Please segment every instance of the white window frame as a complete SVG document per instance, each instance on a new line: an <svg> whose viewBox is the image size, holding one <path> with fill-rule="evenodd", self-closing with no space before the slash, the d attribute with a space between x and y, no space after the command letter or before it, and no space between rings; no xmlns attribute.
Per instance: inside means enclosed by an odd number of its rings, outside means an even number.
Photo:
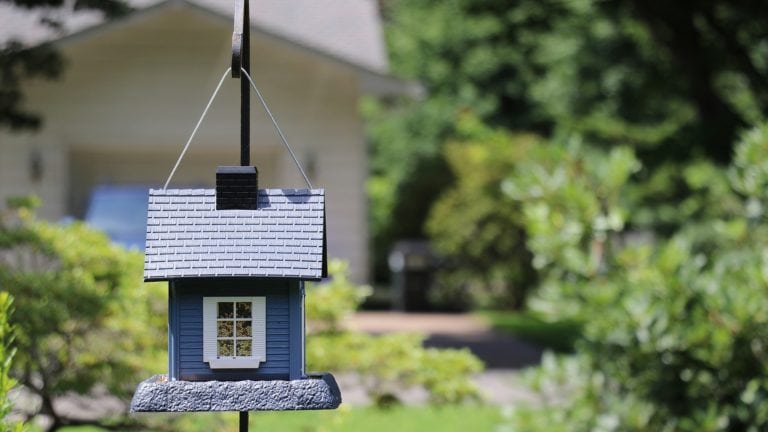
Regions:
<svg viewBox="0 0 768 432"><path fill-rule="evenodd" d="M203 297L203 361L209 363L210 369L254 369L259 367L260 363L267 361L266 352L266 297L221 296L219 297ZM252 318L251 334L252 342L252 355L248 357L225 357L217 355L217 306L218 302L251 302Z"/></svg>

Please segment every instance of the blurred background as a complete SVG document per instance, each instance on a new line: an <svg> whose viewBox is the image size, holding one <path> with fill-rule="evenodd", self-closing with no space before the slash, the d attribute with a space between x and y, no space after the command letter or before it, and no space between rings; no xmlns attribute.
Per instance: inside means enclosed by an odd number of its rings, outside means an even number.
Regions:
<svg viewBox="0 0 768 432"><path fill-rule="evenodd" d="M329 254L335 258L329 280L308 290L308 367L337 374L346 403L335 412L252 415L254 430L366 430L620 431L756 431L768 429L768 188L768 3L759 1L563 0L251 0L252 73L314 185L327 189ZM166 370L166 288L141 282L147 187L161 187L230 59L233 6L231 0L2 0L0 4L0 355L0 411L5 427L32 430L234 430L235 415L128 416L126 403L139 381ZM227 80L174 178L171 187L212 187L216 165L238 164L238 82ZM304 187L302 179L261 110L252 108L252 161L259 167L262 187Z"/></svg>

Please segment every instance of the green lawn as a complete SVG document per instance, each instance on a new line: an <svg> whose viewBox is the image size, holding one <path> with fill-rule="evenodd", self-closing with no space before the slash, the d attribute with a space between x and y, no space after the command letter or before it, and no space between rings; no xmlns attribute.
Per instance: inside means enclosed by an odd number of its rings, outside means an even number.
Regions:
<svg viewBox="0 0 768 432"><path fill-rule="evenodd" d="M530 312L490 311L483 311L478 314L489 323L493 328L512 335L543 348L552 350L556 352L568 353L573 351L574 344L581 334L581 329L579 323L572 321L566 321L548 322Z"/></svg>
<svg viewBox="0 0 768 432"><path fill-rule="evenodd" d="M498 408L489 406L465 406L432 407L428 406L400 406L387 409L367 408L342 406L339 410L327 411L282 412L250 413L250 431L311 432L350 432L355 431L380 432L469 431L494 431L502 421L501 413ZM189 432L237 432L238 413L191 413L177 417L177 423L171 429ZM103 432L99 429L90 427L64 428L63 432ZM162 423L163 415L151 414L141 414L149 420Z"/></svg>

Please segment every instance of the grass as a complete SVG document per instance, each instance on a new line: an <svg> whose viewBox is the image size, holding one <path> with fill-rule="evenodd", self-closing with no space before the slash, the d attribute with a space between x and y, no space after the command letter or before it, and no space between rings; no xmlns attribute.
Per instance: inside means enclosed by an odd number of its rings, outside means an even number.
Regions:
<svg viewBox="0 0 768 432"><path fill-rule="evenodd" d="M521 312L499 311L480 311L480 316L487 321L495 329L514 336L543 348L552 350L556 352L567 353L573 352L575 341L581 336L581 327L579 323L568 320L552 322L546 321L533 313L525 311Z"/></svg>
<svg viewBox="0 0 768 432"><path fill-rule="evenodd" d="M274 412L250 413L250 431L320 432L324 431L343 432L361 431L370 432L422 432L426 430L435 431L494 431L503 420L499 408L488 406L467 405L438 407L430 406L398 406L387 409L380 409L372 407L350 407L343 405L338 410L328 411ZM192 432L212 432L237 431L238 413L191 413L179 416L171 429ZM65 432L104 432L97 428L87 427L61 429ZM163 423L163 415L155 414L143 414L148 420Z"/></svg>

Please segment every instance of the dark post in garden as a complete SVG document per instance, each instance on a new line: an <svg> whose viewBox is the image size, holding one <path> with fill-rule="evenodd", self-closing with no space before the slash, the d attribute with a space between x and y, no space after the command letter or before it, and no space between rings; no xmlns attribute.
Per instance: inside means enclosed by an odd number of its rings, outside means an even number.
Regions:
<svg viewBox="0 0 768 432"><path fill-rule="evenodd" d="M168 330L169 374L154 376L139 384L131 404L131 412L239 411L239 431L248 431L248 411L335 409L341 402L341 394L332 374L308 374L305 370L304 282L319 280L327 276L327 249L324 189L313 189L249 73L249 0L237 0L235 7L231 73L241 84L240 166L219 166L215 172L216 189L166 189L197 129L192 134L163 188L149 190L144 271L144 281L167 281L169 289ZM259 100L308 185L307 189L259 189L257 168L249 163L249 87L253 87ZM199 126L225 78L225 74L198 122Z"/></svg>

